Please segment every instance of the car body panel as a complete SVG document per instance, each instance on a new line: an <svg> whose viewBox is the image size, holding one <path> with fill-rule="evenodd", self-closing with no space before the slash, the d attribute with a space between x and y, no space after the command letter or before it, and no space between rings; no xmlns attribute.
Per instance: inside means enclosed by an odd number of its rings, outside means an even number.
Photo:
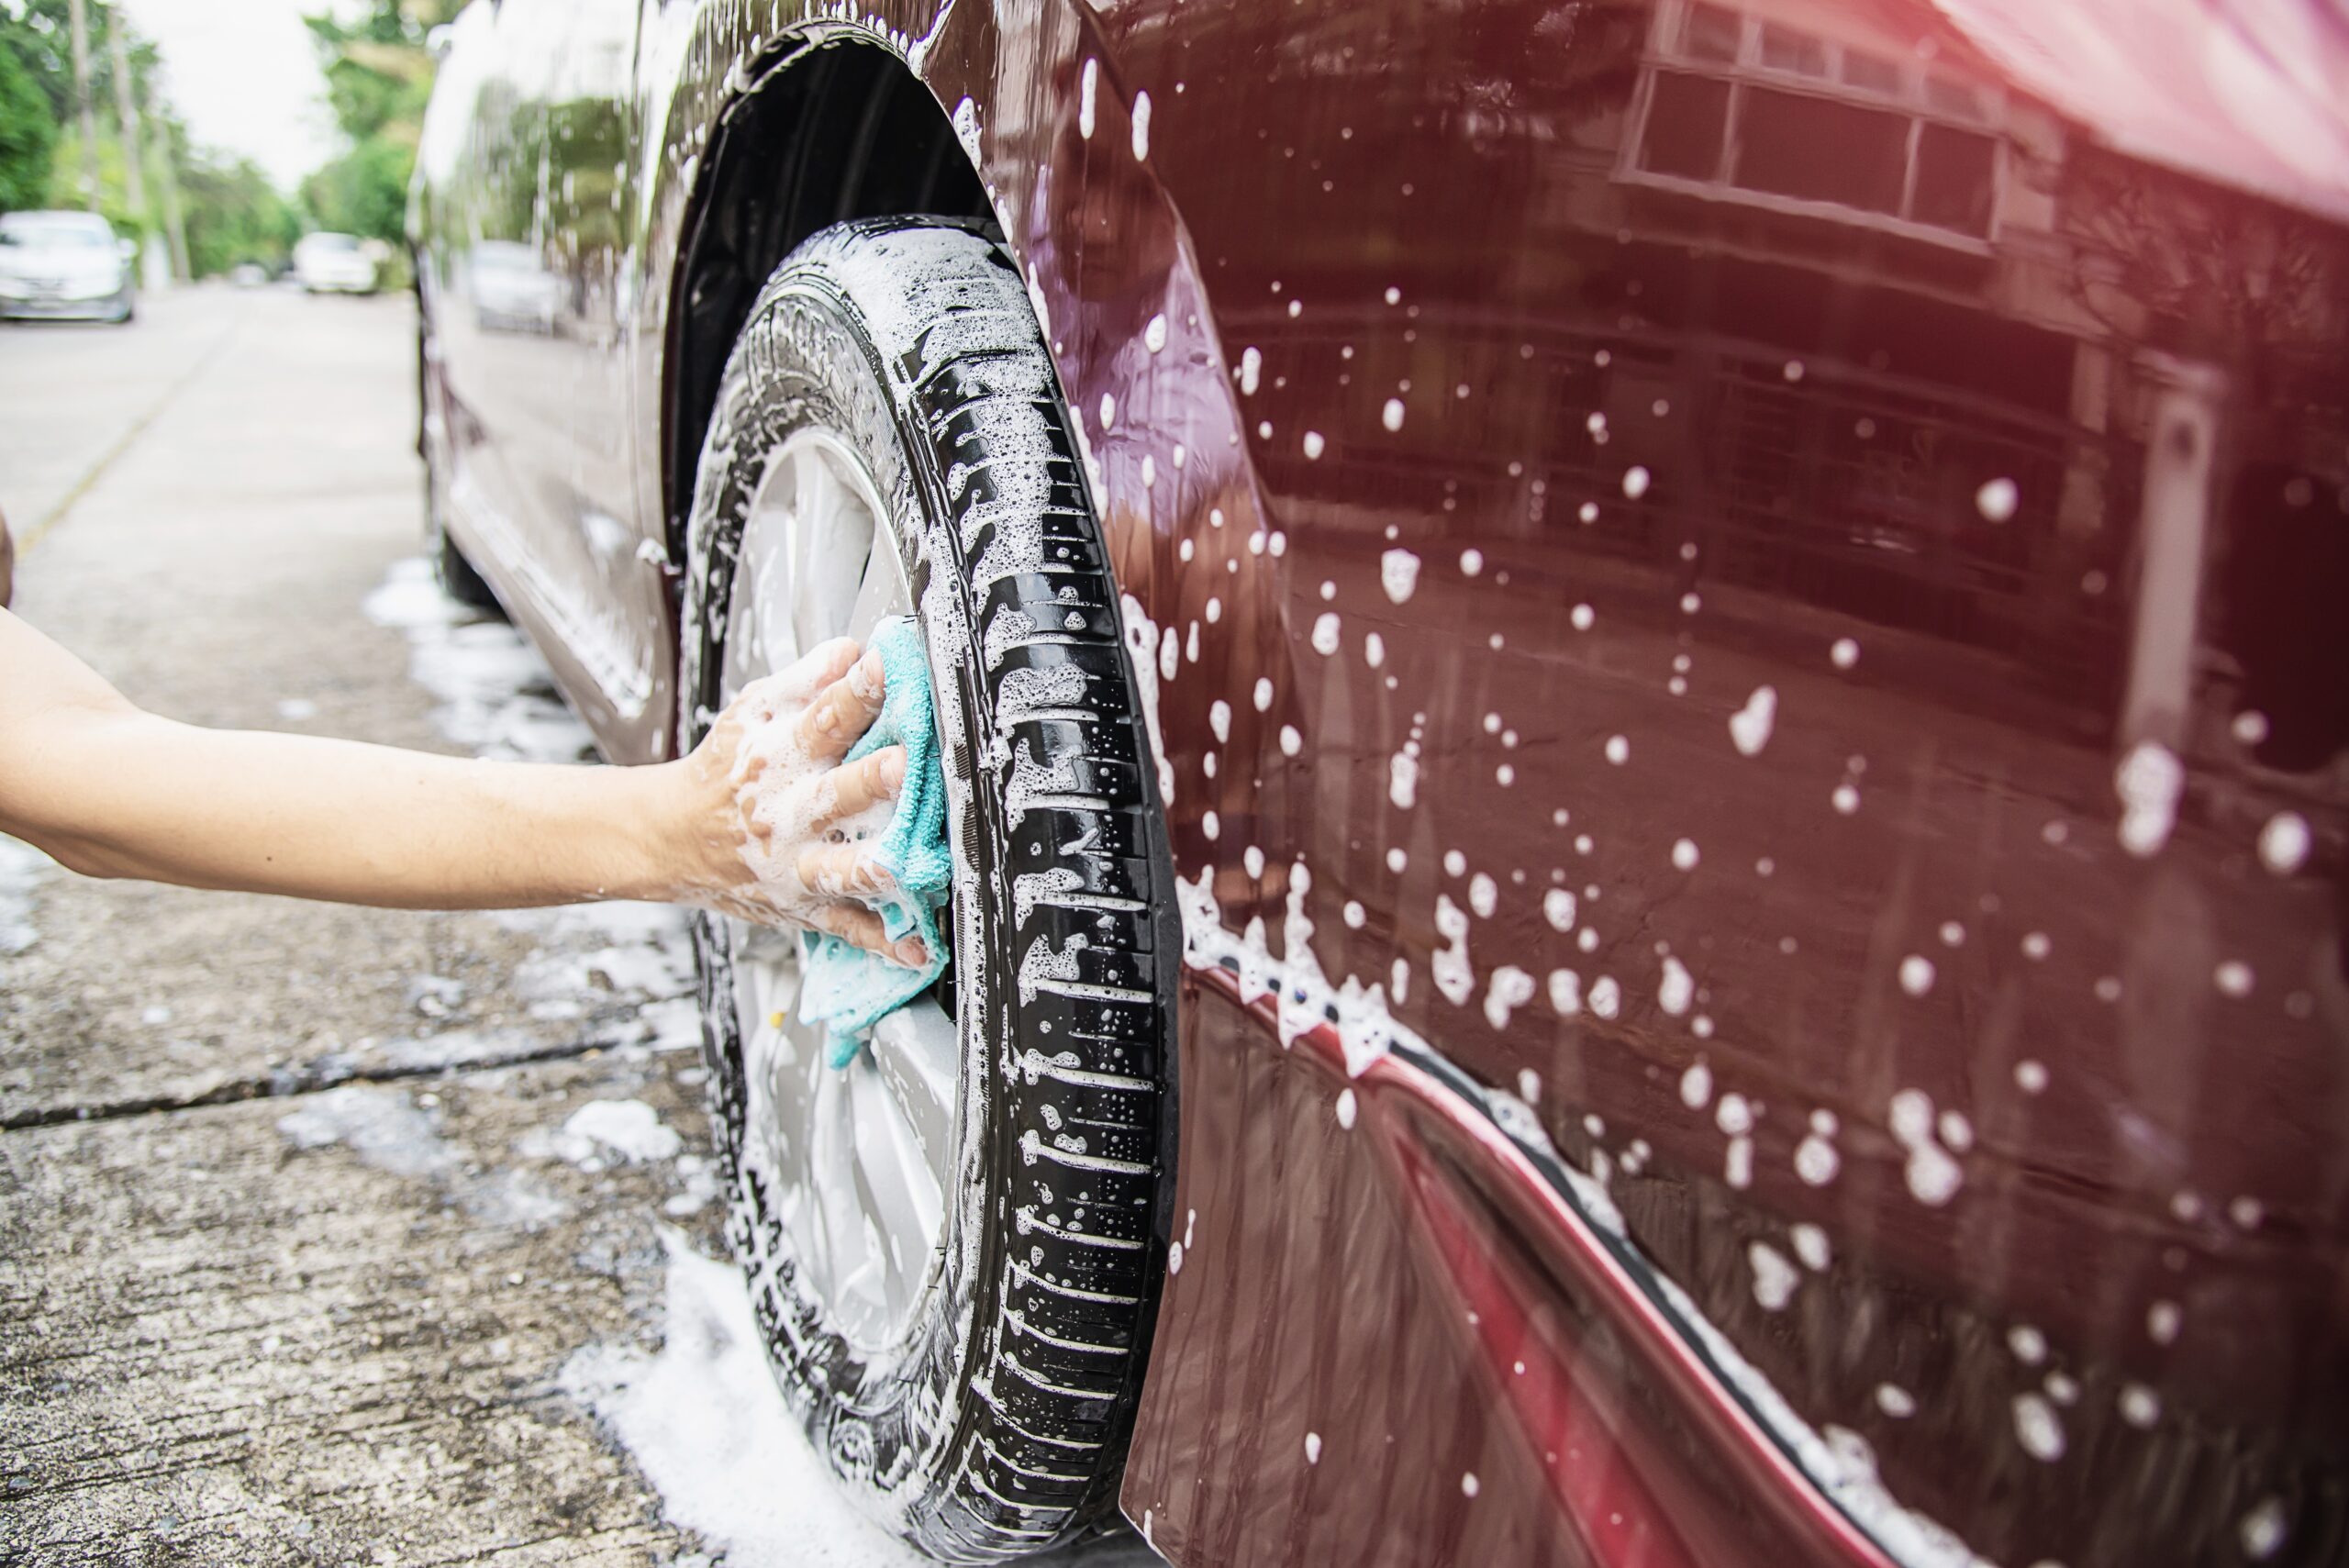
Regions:
<svg viewBox="0 0 2349 1568"><path fill-rule="evenodd" d="M803 6L647 0L635 21L609 236L573 248L582 203L550 153L528 206L548 271L609 289L609 323L541 356L464 347L454 296L462 152L422 195L450 414L481 450L462 532L618 760L665 754L671 663L664 412L677 261L718 118L792 49L844 38L892 50L929 86L984 181L1077 413L1151 708L1196 969L1184 995L1177 1242L1125 1491L1126 1512L1177 1563L1568 1562L2331 1561L2349 1539L2342 1210L2349 1182L2349 987L2343 983L2343 508L2349 507L2349 357L2337 33L2203 6L1899 0L1270 6L1241 0ZM581 565L582 495L627 528L625 561ZM525 374L592 389L559 417L512 408Z"/></svg>

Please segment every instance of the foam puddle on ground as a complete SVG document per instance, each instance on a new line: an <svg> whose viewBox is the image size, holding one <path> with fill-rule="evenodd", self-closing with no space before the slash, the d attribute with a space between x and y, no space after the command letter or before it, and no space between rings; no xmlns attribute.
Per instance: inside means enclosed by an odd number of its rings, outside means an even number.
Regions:
<svg viewBox="0 0 2349 1568"><path fill-rule="evenodd" d="M508 760L577 762L594 756L593 736L562 700L542 659L516 628L455 602L441 592L426 560L413 558L394 562L384 582L364 601L364 614L375 624L405 632L411 644L410 675L439 700L432 722L448 739L483 756Z"/></svg>
<svg viewBox="0 0 2349 1568"><path fill-rule="evenodd" d="M920 1568L927 1562L866 1519L839 1495L829 1473L793 1420L768 1369L740 1273L734 1265L699 1256L675 1231L663 1231L668 1258L662 1349L654 1354L622 1346L590 1346L573 1354L557 1375L561 1390L589 1409L629 1453L660 1496L669 1523L697 1533L729 1568Z"/></svg>

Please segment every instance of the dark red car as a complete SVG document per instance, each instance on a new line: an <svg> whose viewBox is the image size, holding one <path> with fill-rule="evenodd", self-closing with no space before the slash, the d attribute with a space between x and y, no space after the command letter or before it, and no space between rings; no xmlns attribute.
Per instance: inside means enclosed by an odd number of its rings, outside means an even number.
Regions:
<svg viewBox="0 0 2349 1568"><path fill-rule="evenodd" d="M457 22L422 149L416 212L434 524L451 584L498 599L538 639L616 762L673 755L736 685L822 638L918 614L938 685L958 871L952 968L843 1072L796 1018L793 945L718 922L702 930L704 995L739 1248L783 1392L852 1492L941 1561L997 1562L1124 1518L1179 1564L2316 1564L2349 1561L2349 17L2334 0L480 0Z"/></svg>

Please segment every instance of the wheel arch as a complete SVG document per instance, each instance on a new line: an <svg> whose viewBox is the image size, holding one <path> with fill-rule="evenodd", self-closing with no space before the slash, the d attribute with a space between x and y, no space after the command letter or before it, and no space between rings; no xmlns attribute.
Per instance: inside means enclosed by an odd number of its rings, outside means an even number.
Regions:
<svg viewBox="0 0 2349 1568"><path fill-rule="evenodd" d="M696 465L729 351L760 289L775 267L805 239L828 226L854 218L925 216L992 222L991 208L949 116L901 53L872 34L835 25L787 34L769 47L709 125L705 150L687 157L679 184L686 187L663 341L659 455L662 506L673 560L682 559L683 526L691 505Z"/></svg>

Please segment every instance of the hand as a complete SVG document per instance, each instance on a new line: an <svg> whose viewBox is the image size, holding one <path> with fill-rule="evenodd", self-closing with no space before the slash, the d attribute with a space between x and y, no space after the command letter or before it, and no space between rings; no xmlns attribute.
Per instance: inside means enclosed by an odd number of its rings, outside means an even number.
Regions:
<svg viewBox="0 0 2349 1568"><path fill-rule="evenodd" d="M885 680L877 655L863 655L852 639L823 644L784 671L753 682L732 702L683 765L687 853L696 873L675 892L680 900L756 923L826 931L896 962L918 968L927 956L919 938L888 940L879 916L855 897L888 889L888 871L851 832L860 825L878 833L904 786L904 748L889 746L845 766L840 761L868 729L882 706Z"/></svg>
<svg viewBox="0 0 2349 1568"><path fill-rule="evenodd" d="M5 515L0 513L0 610L8 608L12 600L13 576L15 559L15 549Z"/></svg>

